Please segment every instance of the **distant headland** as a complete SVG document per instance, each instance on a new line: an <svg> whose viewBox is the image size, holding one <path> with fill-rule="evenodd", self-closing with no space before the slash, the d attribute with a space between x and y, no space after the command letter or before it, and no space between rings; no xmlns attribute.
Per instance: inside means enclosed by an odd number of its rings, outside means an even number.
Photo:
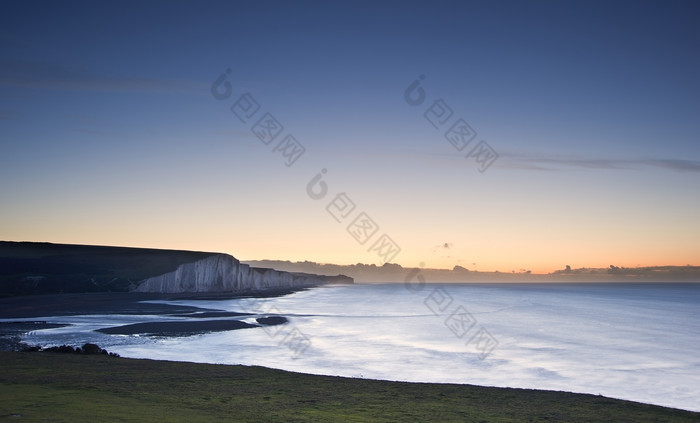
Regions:
<svg viewBox="0 0 700 423"><path fill-rule="evenodd" d="M626 267L611 265L605 268L572 268L566 264L562 269L547 273L534 273L529 271L509 272L471 270L461 266L456 266L452 269L436 269L420 267L406 267L393 263L387 263L380 265L359 263L350 265L322 264L309 261L297 262L274 260L259 260L255 261L244 261L247 265L269 267L290 272L306 272L323 275L343 274L353 278L355 282L366 283L396 282L413 284L420 283L537 283L599 283L650 282L663 283L667 282L700 283L700 266L664 266Z"/></svg>

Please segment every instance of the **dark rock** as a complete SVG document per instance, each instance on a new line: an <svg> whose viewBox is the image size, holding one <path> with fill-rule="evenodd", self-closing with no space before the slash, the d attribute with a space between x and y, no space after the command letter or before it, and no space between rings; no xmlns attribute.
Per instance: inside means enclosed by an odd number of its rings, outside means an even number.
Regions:
<svg viewBox="0 0 700 423"><path fill-rule="evenodd" d="M265 317L257 318L256 320L259 324L269 326L283 324L288 322L288 319L282 316L267 316L269 317Z"/></svg>

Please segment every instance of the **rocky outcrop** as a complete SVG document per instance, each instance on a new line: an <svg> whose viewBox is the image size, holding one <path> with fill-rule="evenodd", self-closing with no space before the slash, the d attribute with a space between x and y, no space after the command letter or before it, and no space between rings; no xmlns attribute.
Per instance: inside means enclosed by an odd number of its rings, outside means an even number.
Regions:
<svg viewBox="0 0 700 423"><path fill-rule="evenodd" d="M333 283L353 283L352 278L340 275L336 276L326 276L303 273L284 272L266 268L256 268L240 263L235 257L225 254L215 254L208 257L189 263L179 265L174 271L145 279L132 290L138 292L179 293L234 293L257 292L282 289L294 289L310 287Z"/></svg>

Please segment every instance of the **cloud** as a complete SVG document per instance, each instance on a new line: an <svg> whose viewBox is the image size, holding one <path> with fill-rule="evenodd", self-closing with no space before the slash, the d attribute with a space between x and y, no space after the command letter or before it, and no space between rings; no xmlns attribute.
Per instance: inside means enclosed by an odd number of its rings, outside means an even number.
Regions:
<svg viewBox="0 0 700 423"><path fill-rule="evenodd" d="M640 161L646 165L669 169L677 171L681 171L700 172L700 161L695 161L672 159L659 159L655 160L646 160Z"/></svg>
<svg viewBox="0 0 700 423"><path fill-rule="evenodd" d="M504 167L514 169L548 171L564 170L573 168L586 169L621 170L637 170L649 167L658 168L682 172L700 172L700 161L676 159L620 159L586 158L579 157L569 158L538 156L534 157L523 154L509 153L511 154L500 154L506 163L499 163L499 167Z"/></svg>
<svg viewBox="0 0 700 423"><path fill-rule="evenodd" d="M87 91L154 92L180 92L197 93L206 92L202 84L190 81L152 78L134 78L89 71L78 67L70 67L55 63L0 60L0 85L16 87L64 90Z"/></svg>

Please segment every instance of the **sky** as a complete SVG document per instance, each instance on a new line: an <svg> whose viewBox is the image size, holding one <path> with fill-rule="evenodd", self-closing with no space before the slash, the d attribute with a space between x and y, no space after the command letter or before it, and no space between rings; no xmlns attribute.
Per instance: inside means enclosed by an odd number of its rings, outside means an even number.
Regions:
<svg viewBox="0 0 700 423"><path fill-rule="evenodd" d="M693 1L601 1L319 2L314 1L204 2L48 2L0 0L0 239L228 252L241 260L274 259L342 264L391 262L413 267L451 268L457 264L472 270L548 272L563 268L700 264L700 3Z"/></svg>

